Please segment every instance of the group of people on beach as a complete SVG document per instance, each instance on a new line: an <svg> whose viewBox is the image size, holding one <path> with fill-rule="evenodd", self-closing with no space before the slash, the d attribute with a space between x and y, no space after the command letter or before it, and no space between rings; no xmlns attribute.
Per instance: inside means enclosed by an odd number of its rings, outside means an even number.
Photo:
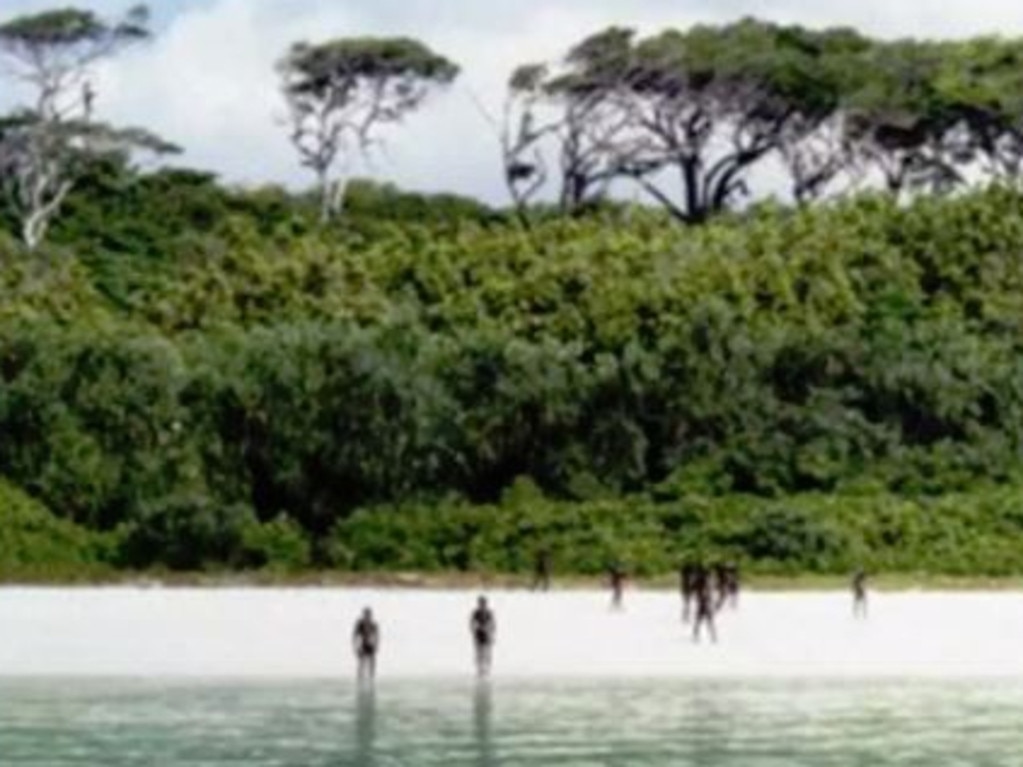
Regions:
<svg viewBox="0 0 1023 767"><path fill-rule="evenodd" d="M709 567L701 563L686 562L680 569L679 578L682 601L682 619L684 623L693 622L693 640L699 642L701 635L701 630L705 627L713 642L717 642L717 632L714 620L715 614L727 604L734 609L738 606L740 583L739 569L737 565L730 563Z"/></svg>
<svg viewBox="0 0 1023 767"><path fill-rule="evenodd" d="M679 585L682 603L682 622L691 625L693 642L699 642L704 628L713 642L717 642L716 615L725 607L738 608L740 588L740 569L735 563L719 563L711 566L698 562L686 562L679 568ZM490 675L497 628L496 617L485 596L480 596L469 617L469 629L473 645L476 670L480 679ZM367 607L356 622L352 637L360 683L371 683L375 677L376 659L380 645L381 631L371 609ZM611 609L622 610L627 574L620 562L608 567L608 579L611 591ZM856 618L865 618L867 614L867 575L861 567L852 575L853 611ZM534 591L550 590L552 571L550 553L544 548L537 554L532 587Z"/></svg>

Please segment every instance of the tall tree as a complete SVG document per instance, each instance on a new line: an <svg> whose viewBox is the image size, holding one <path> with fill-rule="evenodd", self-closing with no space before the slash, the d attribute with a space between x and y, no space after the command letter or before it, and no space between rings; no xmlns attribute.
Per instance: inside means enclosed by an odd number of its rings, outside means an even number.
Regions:
<svg viewBox="0 0 1023 767"><path fill-rule="evenodd" d="M696 27L686 33L670 31L638 42L629 89L622 98L644 140L639 151L630 151L622 168L678 219L696 224L732 206L750 193L750 173L795 137L799 140L814 131L835 109L833 96L821 80L821 72L814 66L818 51L813 34L799 28L785 28L750 19L722 27ZM674 174L681 181L681 195L665 192L663 183Z"/></svg>
<svg viewBox="0 0 1023 767"><path fill-rule="evenodd" d="M507 189L518 212L524 214L529 205L549 180L550 169L545 152L548 137L558 128L556 124L539 116L546 102L547 93L545 85L549 68L542 64L527 64L516 68L509 80L501 133L502 162Z"/></svg>
<svg viewBox="0 0 1023 767"><path fill-rule="evenodd" d="M570 50L565 62L568 71L551 79L547 86L550 97L560 114L558 130L559 149L560 189L559 199L563 211L572 212L604 197L610 184L620 172L619 156L631 148L629 115L619 108L615 100L616 93L627 84L632 65L632 30L613 27L585 39Z"/></svg>
<svg viewBox="0 0 1023 767"><path fill-rule="evenodd" d="M852 29L842 28L813 31L797 27L789 27L779 30L781 67L789 87L799 89L798 108L785 123L779 135L778 154L789 176L792 199L799 205L810 204L825 195L844 177L847 187L862 176L849 137L849 125L844 106L849 97L864 81L862 58L875 44Z"/></svg>
<svg viewBox="0 0 1023 767"><path fill-rule="evenodd" d="M299 154L301 163L315 174L321 198L321 215L326 221L340 210L346 179L337 173L338 160L351 151L365 153L377 139L376 134L381 126L400 122L419 107L437 88L450 84L459 74L458 66L417 40L405 38L342 38L319 44L295 43L278 65L283 95L287 103L291 142Z"/></svg>
<svg viewBox="0 0 1023 767"><path fill-rule="evenodd" d="M844 105L848 118L848 138L859 158L879 173L886 189L895 196L916 189L939 191L960 184L964 179L961 168L974 160L972 141L959 105L949 98L942 86L945 58L956 55L954 45L911 41L898 41L893 43L875 45L859 64L863 80Z"/></svg>
<svg viewBox="0 0 1023 767"><path fill-rule="evenodd" d="M0 179L21 225L21 236L27 247L35 249L43 240L49 227L73 187L82 162L95 153L124 152L140 149L162 152L176 149L142 129L117 129L94 120L96 91L90 79L94 65L132 44L149 38L146 7L136 6L120 20L105 20L90 11L68 8L19 17L0 25L0 58L8 75L32 91L33 102L4 120L0 128Z"/></svg>
<svg viewBox="0 0 1023 767"><path fill-rule="evenodd" d="M942 102L959 118L958 133L960 144L965 136L981 167L978 169L990 177L1015 180L1023 171L1023 41L1017 39L979 38L955 43L939 43L943 50L937 86Z"/></svg>
<svg viewBox="0 0 1023 767"><path fill-rule="evenodd" d="M778 154L792 175L794 192L802 200L814 199L848 164L843 125L836 117L845 85L840 66L826 66L870 43L848 29L818 32L748 19L721 27L698 26L686 32L670 30L638 41L633 31L614 27L590 36L574 46L558 69L522 68L512 82L532 132L519 131L515 136L529 138L517 148L534 153L540 144L556 144L561 181L560 200L568 210L601 196L615 179L632 179L680 220L695 224L736 204L749 190L751 173L767 159ZM525 169L519 178L524 185L536 163L521 164L519 154L505 152L506 168ZM676 177L681 183L678 193L664 185ZM535 119L544 107L548 122Z"/></svg>
<svg viewBox="0 0 1023 767"><path fill-rule="evenodd" d="M619 176L618 156L629 143L630 127L628 117L615 101L615 94L625 85L629 71L633 31L614 27L585 39L570 50L564 61L555 67L539 64L520 66L510 79L503 136L505 176L514 202L520 208L527 204L553 176L557 183L556 195L561 212L572 213L604 198L612 181Z"/></svg>

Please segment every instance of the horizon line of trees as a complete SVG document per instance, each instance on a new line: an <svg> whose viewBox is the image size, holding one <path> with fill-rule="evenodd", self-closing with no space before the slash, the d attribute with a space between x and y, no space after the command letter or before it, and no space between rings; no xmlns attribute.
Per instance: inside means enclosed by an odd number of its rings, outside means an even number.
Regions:
<svg viewBox="0 0 1023 767"><path fill-rule="evenodd" d="M977 178L1018 179L1023 164L1023 39L984 37L961 41L873 40L850 28L809 29L748 18L721 26L696 25L687 31L669 29L641 39L633 29L613 27L582 40L560 62L523 65L510 77L503 138L506 178L512 198L524 209L549 182L555 184L562 209L569 213L605 198L612 183L629 180L683 223L697 223L738 206L752 195L756 174L772 162L787 181L790 197L801 206L866 184L879 185L896 197L917 193L948 193Z"/></svg>
<svg viewBox="0 0 1023 767"><path fill-rule="evenodd" d="M944 194L983 178L1015 181L1023 171L1023 38L981 37L961 41L875 40L847 27L816 29L746 18L733 23L664 30L644 37L625 27L612 27L580 40L559 61L522 64L509 77L503 115L496 121L504 176L514 209L524 217L544 195L552 194L561 213L577 214L605 201L614 189L630 185L682 223L697 224L748 203L764 175L782 176L794 203L805 205L866 186L879 186L898 198L915 194ZM25 246L37 248L90 164L117 156L127 162L139 152L171 155L181 148L143 128L111 126L96 119L95 65L151 38L147 8L138 5L116 20L72 7L20 16L0 24L2 72L27 88L33 100L0 119L0 184ZM314 175L322 221L341 214L352 162L381 144L383 128L398 125L460 76L459 65L412 37L354 37L294 43L276 65L287 116L283 123L301 165Z"/></svg>

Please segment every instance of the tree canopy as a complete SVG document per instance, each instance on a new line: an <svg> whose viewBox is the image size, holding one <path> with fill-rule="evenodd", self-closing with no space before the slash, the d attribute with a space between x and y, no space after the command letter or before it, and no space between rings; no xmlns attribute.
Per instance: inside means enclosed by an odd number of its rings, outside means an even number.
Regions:
<svg viewBox="0 0 1023 767"><path fill-rule="evenodd" d="M93 155L114 152L126 154L140 150L164 154L178 151L173 145L140 128L121 129L95 121L95 89L90 80L93 65L129 44L148 38L148 12L143 5L129 10L122 20L106 21L90 11L68 8L19 17L0 25L0 54L10 65L11 72L32 90L34 101L0 122L0 182L20 223L22 241L31 249L40 245L76 182L83 162Z"/></svg>
<svg viewBox="0 0 1023 767"><path fill-rule="evenodd" d="M556 65L530 64L519 69L509 83L511 97L524 111L518 122L533 129L519 132L518 153L505 151L505 166L519 171L508 176L521 185L537 177L530 170L554 165L543 157L543 149L555 153L562 168L578 168L580 154L587 157L585 178L605 189L613 181L631 180L683 222L697 223L750 199L763 167L780 162L790 177L792 197L808 203L838 186L853 187L878 181L893 194L925 190L940 192L959 187L977 173L1013 177L1018 173L1023 105L1019 95L1023 42L990 37L962 42L901 40L877 42L846 28L817 30L746 19L730 24L660 32L642 39L629 29L612 28L581 40ZM571 210L584 197L561 194L562 207Z"/></svg>
<svg viewBox="0 0 1023 767"><path fill-rule="evenodd" d="M331 172L345 153L365 152L375 140L379 126L399 122L421 105L434 89L451 83L458 76L458 67L420 42L409 38L342 38L318 44L295 43L278 65L284 96L288 104L290 137L303 165L315 172L322 199L322 215L325 220L336 211L343 194L343 180L331 177Z"/></svg>

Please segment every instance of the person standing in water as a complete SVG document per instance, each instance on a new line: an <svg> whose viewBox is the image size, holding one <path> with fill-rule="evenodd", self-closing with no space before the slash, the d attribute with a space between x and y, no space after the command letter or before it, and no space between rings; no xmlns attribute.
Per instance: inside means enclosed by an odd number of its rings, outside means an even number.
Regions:
<svg viewBox="0 0 1023 767"><path fill-rule="evenodd" d="M859 618L867 618L867 576L865 572L862 568L858 568L853 575L852 579L853 603L853 609L854 617Z"/></svg>
<svg viewBox="0 0 1023 767"><path fill-rule="evenodd" d="M713 643L718 642L714 620L716 605L713 580L710 570L701 566L698 570L694 584L694 596L696 609L693 633L693 642L700 642L701 628L705 625Z"/></svg>
<svg viewBox="0 0 1023 767"><path fill-rule="evenodd" d="M376 658L380 642L380 629L372 614L371 610L367 606L355 625L352 636L353 646L357 660L357 673L359 681L363 683L372 683L375 678L376 666Z"/></svg>
<svg viewBox="0 0 1023 767"><path fill-rule="evenodd" d="M609 567L608 573L612 596L611 607L615 610L621 610L623 607L623 597L626 578L626 572L620 563L616 562Z"/></svg>
<svg viewBox="0 0 1023 767"><path fill-rule="evenodd" d="M491 668L493 648L496 638L496 619L485 597L480 596L476 607L470 617L470 631L474 645L477 674L480 678L488 676Z"/></svg>
<svg viewBox="0 0 1023 767"><path fill-rule="evenodd" d="M533 591L546 591L550 590L551 580L551 559L550 552L545 546L537 552L535 563L534 572Z"/></svg>

